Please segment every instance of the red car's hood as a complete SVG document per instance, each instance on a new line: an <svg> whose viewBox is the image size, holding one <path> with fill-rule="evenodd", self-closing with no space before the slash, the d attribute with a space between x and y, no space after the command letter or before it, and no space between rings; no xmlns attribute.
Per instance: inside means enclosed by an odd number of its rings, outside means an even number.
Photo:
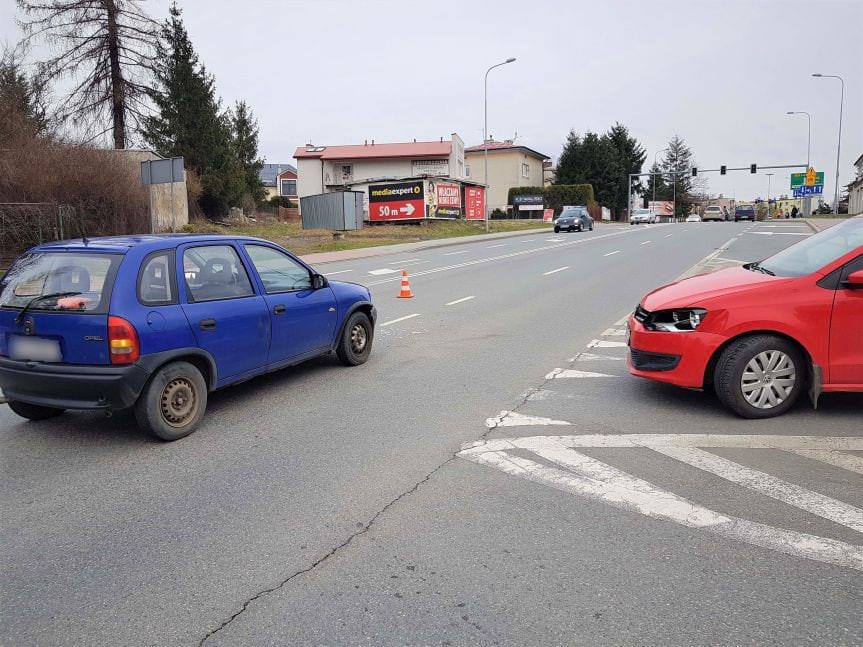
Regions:
<svg viewBox="0 0 863 647"><path fill-rule="evenodd" d="M642 307L651 312L665 309L691 307L705 305L708 301L749 290L758 289L774 289L783 284L793 281L793 278L774 277L760 272L747 270L739 266L689 278L658 288L647 295L642 301Z"/></svg>

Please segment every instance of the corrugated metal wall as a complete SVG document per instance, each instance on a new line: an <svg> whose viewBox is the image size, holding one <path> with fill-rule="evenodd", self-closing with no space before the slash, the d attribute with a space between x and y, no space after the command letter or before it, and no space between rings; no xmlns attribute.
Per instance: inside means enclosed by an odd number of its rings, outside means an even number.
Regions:
<svg viewBox="0 0 863 647"><path fill-rule="evenodd" d="M302 224L304 229L352 230L363 228L363 192L349 192L336 192L307 196L300 199Z"/></svg>

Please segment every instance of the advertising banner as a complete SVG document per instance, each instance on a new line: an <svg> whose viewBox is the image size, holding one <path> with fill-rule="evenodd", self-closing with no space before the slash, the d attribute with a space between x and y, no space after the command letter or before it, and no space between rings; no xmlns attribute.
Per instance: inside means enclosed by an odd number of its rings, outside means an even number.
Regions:
<svg viewBox="0 0 863 647"><path fill-rule="evenodd" d="M553 220L554 213L554 209L544 209L544 213L543 218L544 222L552 222Z"/></svg>
<svg viewBox="0 0 863 647"><path fill-rule="evenodd" d="M465 187L466 217L467 220L484 220L485 216L485 194L484 187Z"/></svg>
<svg viewBox="0 0 863 647"><path fill-rule="evenodd" d="M462 213L462 208L461 187L457 184L439 182L435 186L436 204L437 206L436 213L438 217L460 217Z"/></svg>
<svg viewBox="0 0 863 647"><path fill-rule="evenodd" d="M368 189L369 201L369 221L381 221L415 219L425 219L425 205L423 181L411 181L398 183L370 185Z"/></svg>

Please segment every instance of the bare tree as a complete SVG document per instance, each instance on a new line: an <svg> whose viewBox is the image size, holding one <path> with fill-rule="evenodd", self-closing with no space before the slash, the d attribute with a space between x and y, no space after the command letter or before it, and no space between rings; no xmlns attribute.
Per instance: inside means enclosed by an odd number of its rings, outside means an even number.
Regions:
<svg viewBox="0 0 863 647"><path fill-rule="evenodd" d="M155 46L158 36L158 24L143 11L140 0L16 0L25 18L19 21L27 41L42 40L50 46L52 55L39 65L41 78L50 82L65 79L71 79L70 88L58 107L58 118L86 130L89 142L112 130L114 148L125 149L147 111L147 94L151 84Z"/></svg>

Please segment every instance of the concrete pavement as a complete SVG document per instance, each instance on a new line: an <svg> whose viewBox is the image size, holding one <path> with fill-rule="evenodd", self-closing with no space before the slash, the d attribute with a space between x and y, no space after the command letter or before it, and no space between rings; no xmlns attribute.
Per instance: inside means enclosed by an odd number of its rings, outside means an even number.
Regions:
<svg viewBox="0 0 863 647"><path fill-rule="evenodd" d="M365 366L348 370L325 358L214 394L201 430L168 446L151 442L136 431L131 417L72 414L36 426L0 409L6 531L3 644L251 645L428 644L854 644L861 639L859 571L798 558L579 497L464 459L458 452L481 439L545 434L535 426L488 428L484 422L504 410L569 422L566 434L621 434L646 427L674 433L751 433L751 424L731 418L707 395L663 388L630 378L557 379L544 388L545 376L601 338L652 288L673 279L707 255L738 261L752 260L801 238L742 223L611 227L586 234L526 236L328 264L322 268L330 277L369 284L380 312L373 358ZM772 515L761 519L781 526L788 512L749 493L732 510L720 508L731 493L648 451L607 456L609 449L589 448L584 453L731 515ZM832 397L817 415L802 408L771 424L776 433L854 435L859 399ZM801 471L808 490L826 478L833 496L859 506L860 481L807 462L789 464L749 449L758 466L778 476ZM850 543L849 530L792 510L790 524ZM398 270L409 269L416 298L397 301ZM597 364L594 372L612 374L620 369Z"/></svg>

